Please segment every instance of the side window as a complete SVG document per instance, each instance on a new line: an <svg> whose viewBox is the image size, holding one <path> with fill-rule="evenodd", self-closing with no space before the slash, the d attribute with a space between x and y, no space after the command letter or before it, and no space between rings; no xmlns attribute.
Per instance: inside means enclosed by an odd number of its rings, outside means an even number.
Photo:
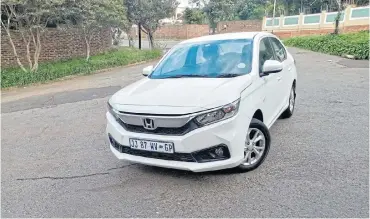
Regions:
<svg viewBox="0 0 370 219"><path fill-rule="evenodd" d="M263 66L266 60L276 60L269 40L267 39L269 38L264 38L260 41L259 50L259 71L262 72Z"/></svg>
<svg viewBox="0 0 370 219"><path fill-rule="evenodd" d="M196 62L197 66L199 64L203 64L206 60L203 56L203 46L199 46L197 50Z"/></svg>
<svg viewBox="0 0 370 219"><path fill-rule="evenodd" d="M287 55L285 50L283 46L276 38L270 37L271 43L277 57L280 62L281 60L281 62L287 59Z"/></svg>

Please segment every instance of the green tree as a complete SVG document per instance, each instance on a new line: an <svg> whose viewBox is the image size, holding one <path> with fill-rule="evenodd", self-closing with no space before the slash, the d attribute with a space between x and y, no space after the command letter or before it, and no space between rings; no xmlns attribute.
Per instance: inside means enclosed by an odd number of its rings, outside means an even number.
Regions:
<svg viewBox="0 0 370 219"><path fill-rule="evenodd" d="M203 9L205 13L208 20L209 25L212 30L212 34L215 34L218 22L226 20L231 20L235 19L235 15L234 11L235 1L233 0L209 0L209 2L205 4L204 9Z"/></svg>
<svg viewBox="0 0 370 219"><path fill-rule="evenodd" d="M128 20L128 22L124 25L123 26L123 30L127 35L127 36L129 43L129 47L133 47L134 45L134 39L131 33L133 23L132 22Z"/></svg>
<svg viewBox="0 0 370 219"><path fill-rule="evenodd" d="M297 14L299 13L299 9L301 1L293 0L284 0L283 2L282 0L282 5L284 8L284 15L288 16L293 14Z"/></svg>
<svg viewBox="0 0 370 219"><path fill-rule="evenodd" d="M355 4L358 6L370 5L369 4L369 0L355 0Z"/></svg>
<svg viewBox="0 0 370 219"><path fill-rule="evenodd" d="M265 13L265 11L263 3L261 0L238 0L235 7L235 12L237 17L242 20L262 19Z"/></svg>
<svg viewBox="0 0 370 219"><path fill-rule="evenodd" d="M153 36L155 32L159 26L159 20L170 17L174 15L175 10L179 3L175 0L125 0L124 2L126 6L127 10L127 16L130 21L138 25L140 24L143 28L143 31L148 35L150 47L154 49L154 40Z"/></svg>
<svg viewBox="0 0 370 219"><path fill-rule="evenodd" d="M88 61L90 57L90 48L91 40L100 29L110 27L115 28L119 28L126 24L127 20L125 15L126 11L124 6L120 0L111 0L107 1L95 0L66 0L65 4L63 4L63 8L59 13L61 22L67 23L70 26L76 27L82 31L85 40L86 46L86 60Z"/></svg>
<svg viewBox="0 0 370 219"><path fill-rule="evenodd" d="M275 10L275 17L277 17L281 15L284 15L285 13L285 8L284 4L283 4L280 2L279 1L276 5ZM273 16L273 14L274 2L272 1L268 1L265 6L265 15L268 16Z"/></svg>
<svg viewBox="0 0 370 219"><path fill-rule="evenodd" d="M337 14L335 18L335 25L334 34L338 34L339 32L339 25L340 19L342 12L344 9L344 4L343 6L344 0L336 0L338 8L338 10Z"/></svg>
<svg viewBox="0 0 370 219"><path fill-rule="evenodd" d="M25 72L37 72L40 53L42 48L41 37L45 29L49 22L53 22L56 18L55 14L59 11L60 5L65 1L59 0L3 0L1 4L1 24L2 28L5 32L13 51L13 53L20 68ZM19 52L13 41L14 34L18 33L21 35L26 52L26 59L28 63L28 68L20 61ZM33 48L33 53L31 56L31 48ZM10 31L15 30L17 31Z"/></svg>
<svg viewBox="0 0 370 219"><path fill-rule="evenodd" d="M190 8L186 8L184 12L184 19L186 24L203 24L205 20L205 15L203 11L199 9L195 8L191 9Z"/></svg>

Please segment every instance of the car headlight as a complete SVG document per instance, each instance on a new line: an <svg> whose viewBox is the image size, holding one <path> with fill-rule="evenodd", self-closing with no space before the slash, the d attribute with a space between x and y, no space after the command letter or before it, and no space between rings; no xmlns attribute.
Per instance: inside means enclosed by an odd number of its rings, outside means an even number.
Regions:
<svg viewBox="0 0 370 219"><path fill-rule="evenodd" d="M201 126L213 123L219 121L227 119L232 117L236 115L238 111L239 107L240 99L237 100L231 103L221 107L219 109L202 114L195 117L195 121Z"/></svg>

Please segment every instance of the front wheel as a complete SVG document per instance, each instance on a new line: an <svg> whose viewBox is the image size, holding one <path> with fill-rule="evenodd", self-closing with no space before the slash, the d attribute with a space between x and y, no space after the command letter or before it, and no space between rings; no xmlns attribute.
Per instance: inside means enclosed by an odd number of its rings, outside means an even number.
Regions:
<svg viewBox="0 0 370 219"><path fill-rule="evenodd" d="M270 147L270 142L271 140L269 131L265 124L259 120L255 119L252 119L250 126L247 133L244 148L244 160L237 168L240 172L245 172L253 170L263 163L269 151Z"/></svg>

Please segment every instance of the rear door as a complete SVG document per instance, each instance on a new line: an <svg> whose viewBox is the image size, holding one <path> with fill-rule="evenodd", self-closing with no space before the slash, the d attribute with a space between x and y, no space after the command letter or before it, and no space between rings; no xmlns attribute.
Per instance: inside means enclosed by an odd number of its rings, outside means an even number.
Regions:
<svg viewBox="0 0 370 219"><path fill-rule="evenodd" d="M276 59L282 63L283 65L283 70L279 73L278 74L278 89L276 92L276 96L279 100L279 108L280 110L288 104L289 96L293 81L293 77L292 68L294 63L293 61L288 59L287 51L278 39L274 37L269 37Z"/></svg>

